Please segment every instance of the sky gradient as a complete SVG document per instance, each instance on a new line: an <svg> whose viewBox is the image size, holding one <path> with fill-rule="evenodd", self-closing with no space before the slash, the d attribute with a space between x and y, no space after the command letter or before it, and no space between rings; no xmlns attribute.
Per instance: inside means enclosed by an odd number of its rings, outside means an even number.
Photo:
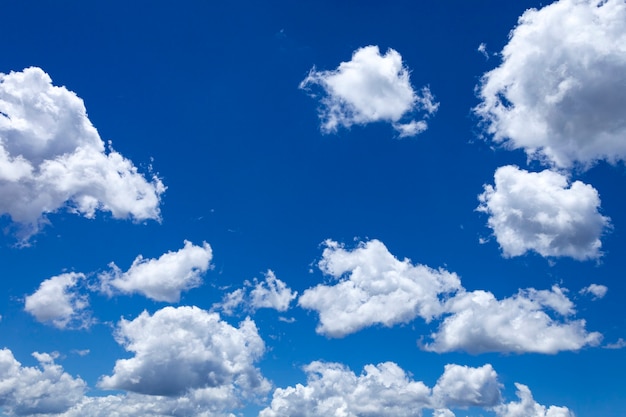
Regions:
<svg viewBox="0 0 626 417"><path fill-rule="evenodd" d="M622 0L434 2L395 1L203 2L25 2L2 1L0 76L0 253L2 273L0 307L0 416L221 416L264 417L369 416L616 417L625 415L626 324L624 271L626 267L626 3Z"/></svg>

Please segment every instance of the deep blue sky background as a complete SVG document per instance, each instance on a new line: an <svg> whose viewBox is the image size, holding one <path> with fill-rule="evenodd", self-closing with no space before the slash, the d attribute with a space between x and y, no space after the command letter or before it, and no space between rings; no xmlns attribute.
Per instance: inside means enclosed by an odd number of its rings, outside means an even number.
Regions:
<svg viewBox="0 0 626 417"><path fill-rule="evenodd" d="M625 336L624 285L626 213L624 166L602 163L586 172L575 172L572 177L594 185L602 200L602 213L610 217L613 228L602 238L604 255L600 260L545 259L536 254L504 259L494 238L482 245L478 239L490 237L486 214L475 211L483 184L492 183L495 169L508 163L532 170L542 169L536 162L527 164L525 153L498 148L480 138L481 129L471 109L479 103L474 90L482 74L500 64L498 56L519 16L528 8L542 6L538 1L422 2L395 0L391 2L365 1L173 2L155 1L62 2L2 0L0 72L20 71L29 66L42 67L57 85L64 85L84 100L89 117L101 136L145 173L150 165L167 187L161 207L163 221L134 224L100 212L94 221L61 211L49 216L51 224L33 238L32 247L17 248L10 233L0 238L0 300L0 341L23 365L35 365L31 352L61 352L59 362L70 375L80 375L93 388L101 375L110 374L116 359L131 356L113 340L113 327L121 317L132 319L145 309L152 313L166 305L137 295L110 298L95 294L89 299L99 323L87 330L60 330L37 322L23 310L23 297L34 292L41 281L66 271L98 273L111 261L126 270L138 254L150 259L182 247L184 239L211 244L215 255L202 287L183 293L180 305L195 305L207 309L221 300L226 286L232 290L270 269L298 293L326 280L314 265L320 258L325 238L352 245L354 240L380 239L396 257L459 273L466 290L485 289L502 299L524 288L548 289L556 283L567 289L589 330L602 332L605 345ZM296 323L281 322L274 310L261 310L253 316L268 349L258 367L278 388L305 382L300 367L314 360L340 361L358 373L365 364L392 360L432 387L448 362L478 367L490 362L499 375L507 400L514 399L514 381L529 385L537 402L567 406L579 416L618 416L626 414L623 378L626 368L623 349L588 348L554 355L437 353L420 351L416 342L433 330L420 319L390 328L374 326L338 340L315 334L317 315L293 305L283 316L296 318ZM387 123L374 123L322 136L317 115L318 102L297 87L312 67L329 71L350 58L353 51L368 44L400 51L415 89L428 85L441 106L424 133L401 141ZM577 292L593 282L609 287L606 297L596 301ZM86 357L71 354L72 349L91 349ZM489 60L476 50L485 42ZM471 409L457 415L479 415L482 411ZM243 317L225 318L236 324Z"/></svg>

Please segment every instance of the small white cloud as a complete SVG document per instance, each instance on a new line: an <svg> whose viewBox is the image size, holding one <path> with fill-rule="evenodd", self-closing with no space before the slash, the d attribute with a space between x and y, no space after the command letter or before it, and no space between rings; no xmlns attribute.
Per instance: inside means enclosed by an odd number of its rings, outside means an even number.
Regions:
<svg viewBox="0 0 626 417"><path fill-rule="evenodd" d="M530 352L552 354L566 350L578 350L586 346L597 346L602 339L602 334L595 332L586 332L584 320L565 320L553 317L547 313L551 310L563 316L574 314L573 304L557 285L550 290L537 290L533 289L521 290L517 295L498 301L492 293L480 290L469 292L461 292L448 301L447 310L451 315L444 319L437 332L431 335L433 342L424 346L426 350L437 352L464 351L475 354L487 352L502 352L525 353Z"/></svg>
<svg viewBox="0 0 626 417"><path fill-rule="evenodd" d="M74 93L63 87L53 86L51 78L41 68L32 67L20 72L0 73L0 193L3 197L0 201L0 214L6 214L19 225L18 236L23 244L46 223L46 214L53 213L63 208L92 219L97 209L109 212L116 218L131 218L137 221L149 219L160 220L160 196L166 190L160 179L155 176L149 181L141 175L131 161L111 149L107 152L99 134L88 119L83 101Z"/></svg>
<svg viewBox="0 0 626 417"><path fill-rule="evenodd" d="M498 417L575 417L574 413L566 407L551 406L548 408L536 402L533 398L529 388L526 386L518 383L514 383L517 389L517 395L520 400L519 402L512 402L495 407L495 410Z"/></svg>
<svg viewBox="0 0 626 417"><path fill-rule="evenodd" d="M145 311L132 321L122 319L118 325L116 339L127 351L135 353L132 358L117 360L112 375L101 377L99 388L124 390L144 394L174 397L184 395L191 390L226 387L247 396L266 392L270 386L254 365L264 352L265 346L253 321L247 318L236 328L221 320L218 314L210 313L196 307L166 307L150 315Z"/></svg>
<svg viewBox="0 0 626 417"><path fill-rule="evenodd" d="M140 255L134 260L128 271L122 272L114 263L110 263L111 270L100 274L101 290L106 293L111 294L117 291L127 294L138 293L156 301L179 302L181 292L196 288L202 284L201 276L209 269L212 256L212 250L208 243L204 242L202 246L197 246L188 241L184 241L184 247L176 252L167 252L157 259L145 259Z"/></svg>
<svg viewBox="0 0 626 417"><path fill-rule="evenodd" d="M621 349L625 347L626 347L626 340L622 339L624 338L619 338L616 342L607 344L604 346L602 346L606 349Z"/></svg>
<svg viewBox="0 0 626 417"><path fill-rule="evenodd" d="M568 168L578 163L585 169L601 158L613 162L626 159L626 51L626 4L621 0L560 0L540 9L529 9L520 18L517 26L510 34L508 43L501 52L502 60L500 66L484 74L478 92L481 102L474 110L482 119L488 134L492 135L494 142L504 144L507 148L522 149L531 157L559 167Z"/></svg>
<svg viewBox="0 0 626 417"><path fill-rule="evenodd" d="M603 298L606 294L608 290L607 286L596 284L590 284L590 285L580 290L580 294L590 294L593 296L593 300L595 300Z"/></svg>
<svg viewBox="0 0 626 417"><path fill-rule="evenodd" d="M477 51L480 53L486 58L484 59L489 59L489 55L487 51L486 44L484 43L482 43L478 46Z"/></svg>
<svg viewBox="0 0 626 417"><path fill-rule="evenodd" d="M88 299L86 295L82 295L77 292L76 287L80 281L85 279L85 275L80 273L67 273L53 277L42 282L36 292L31 295L25 297L25 311L29 313L35 317L37 321L44 323L49 323L60 329L71 328L84 328L89 327L92 323L89 312L86 310L89 305Z"/></svg>
<svg viewBox="0 0 626 417"><path fill-rule="evenodd" d="M338 281L335 285L318 285L305 291L298 301L300 307L318 311L320 323L316 329L318 333L333 337L342 337L366 327L381 324L389 327L396 324L409 322L419 316L428 321L441 314L443 308L440 297L460 289L460 281L456 274L441 269L436 270L423 265L412 265L409 259L399 260L390 253L382 242L374 240L359 244L354 250L346 250L336 242L328 240L318 267L326 274Z"/></svg>
<svg viewBox="0 0 626 417"><path fill-rule="evenodd" d="M581 260L597 258L601 256L601 236L610 225L610 219L599 213L600 199L597 190L590 185L577 181L570 184L566 176L549 170L535 173L520 169L511 165L498 168L494 174L495 186L485 184L483 193L479 195L480 204L477 210L489 214L488 224L506 257L520 256L529 251L533 251L545 257L557 257L566 256Z"/></svg>
<svg viewBox="0 0 626 417"><path fill-rule="evenodd" d="M335 133L339 127L349 128L353 125L363 125L369 123L382 121L391 123L400 134L400 137L413 136L426 130L427 126L425 119L437 111L439 104L434 99L428 87L424 87L419 94L414 91L409 79L409 71L404 65L400 54L391 48L382 56L377 46L367 46L354 51L351 61L341 63L335 71L317 71L314 67L300 85L300 89L307 89L313 85L319 85L324 91L321 100L320 118L322 122L321 128L323 133ZM421 120L411 120L419 110L426 113Z"/></svg>
<svg viewBox="0 0 626 417"><path fill-rule="evenodd" d="M0 408L12 416L22 416L45 415L61 413L67 410L82 399L87 384L81 378L74 378L63 371L62 367L54 363L54 355L43 353L32 353L39 363L39 367L24 367L14 357L12 352L8 349L0 349Z"/></svg>
<svg viewBox="0 0 626 417"><path fill-rule="evenodd" d="M501 385L498 381L496 372L490 364L477 368L452 364L445 365L445 370L433 389L433 393L434 403L444 407L455 408L478 407L489 407L494 406L500 403L501 399L500 389Z"/></svg>

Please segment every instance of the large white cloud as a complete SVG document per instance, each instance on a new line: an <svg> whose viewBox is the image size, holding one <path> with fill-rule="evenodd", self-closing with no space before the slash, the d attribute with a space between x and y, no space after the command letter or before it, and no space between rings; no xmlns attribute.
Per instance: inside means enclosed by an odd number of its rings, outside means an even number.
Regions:
<svg viewBox="0 0 626 417"><path fill-rule="evenodd" d="M181 396L195 389L227 387L235 386L242 396L268 390L269 385L254 365L264 352L265 347L252 320L246 319L236 328L221 320L218 314L210 313L196 307L166 307L150 315L145 311L132 321L121 319L115 339L128 351L134 353L133 358L116 360L113 375L102 377L98 385L105 389L119 389L148 395Z"/></svg>
<svg viewBox="0 0 626 417"><path fill-rule="evenodd" d="M399 260L390 253L382 242L374 240L359 244L354 250L346 250L336 242L328 240L319 265L321 271L339 281L333 285L320 284L304 291L298 302L301 307L318 311L320 323L316 332L333 337L341 337L375 324L381 324L389 327L396 324L408 322L419 316L428 321L442 313L443 306L439 297L460 289L460 280L456 275L442 269L436 270L423 265L412 265L409 259Z"/></svg>
<svg viewBox="0 0 626 417"><path fill-rule="evenodd" d="M600 333L586 331L584 320L576 320L572 318L575 313L574 305L566 294L567 290L556 286L549 290L524 289L513 296L499 300L490 292L481 290L466 292L457 275L444 270L435 270L423 265L412 265L408 259L401 261L394 257L380 241L372 240L349 250L334 241L327 241L319 266L322 271L339 281L333 285L320 284L304 291L298 302L300 306L317 311L319 315L318 333L333 337L342 337L378 323L387 326L409 322L418 317L439 323L439 330L432 334L432 342L423 344L424 349L437 352L462 351L477 353L493 351L523 353L527 352L554 353L564 350L578 350L584 347L598 345L602 338Z"/></svg>
<svg viewBox="0 0 626 417"><path fill-rule="evenodd" d="M510 148L521 148L532 158L540 159L560 167L569 167L577 163L586 168L599 158L613 162L626 159L626 41L626 4L621 0L559 0L539 10L530 9L520 17L517 27L511 32L509 42L503 49L501 65L484 75L479 90L481 103L474 109L486 124L487 132L493 136L493 140Z"/></svg>
<svg viewBox="0 0 626 417"><path fill-rule="evenodd" d="M74 93L63 87L54 86L49 75L39 68L31 67L20 72L0 73L0 193L3 197L0 201L0 213L10 216L13 221L20 225L19 236L24 242L46 222L45 215L65 208L89 218L94 218L96 210L109 211L114 218L131 218L137 221L149 219L160 220L160 197L165 188L160 179L154 175L149 182L128 159L111 149L107 150L97 131L88 119L83 101Z"/></svg>
<svg viewBox="0 0 626 417"><path fill-rule="evenodd" d="M211 246L205 241L202 246L197 246L188 241L184 241L184 247L176 252L167 252L157 259L145 259L140 255L134 260L128 271L123 272L114 263L110 264L111 270L100 274L101 288L104 292L111 294L116 290L127 294L138 293L157 301L176 302L180 300L181 292L200 286L202 282L201 275L209 269L212 256Z"/></svg>
<svg viewBox="0 0 626 417"><path fill-rule="evenodd" d="M476 368L454 364L449 364L445 366L444 374L439 378L433 390L433 402L437 405L450 408L478 406L483 407L490 407L499 404L501 399L500 389L501 385L498 381L496 372L490 364Z"/></svg>
<svg viewBox="0 0 626 417"><path fill-rule="evenodd" d="M517 395L521 401L517 402L512 402L498 406L495 410L498 417L575 417L574 413L566 407L552 406L546 407L536 402L533 398L530 389L526 386L522 384L516 383Z"/></svg>
<svg viewBox="0 0 626 417"><path fill-rule="evenodd" d="M81 295L76 291L76 287L80 280L84 280L86 275L79 273L67 273L53 277L42 282L36 292L31 295L25 297L25 311L33 315L38 321L51 324L61 329L68 328L79 328L88 327L91 323L90 314L86 309L89 304L86 295Z"/></svg>
<svg viewBox="0 0 626 417"><path fill-rule="evenodd" d="M552 257L566 256L581 260L601 257L601 236L610 224L610 219L599 212L600 200L597 190L590 185L577 181L570 184L566 176L549 170L538 172L529 172L514 166L504 166L497 169L494 176L495 185L485 185L483 193L479 195L480 204L478 210L489 215L488 224L506 257L521 256L528 251L533 251L545 257Z"/></svg>
<svg viewBox="0 0 626 417"><path fill-rule="evenodd" d="M317 71L314 67L301 83L300 88L307 89L312 85L318 85L324 90L321 100L320 116L322 133L335 133L340 126L348 128L353 125L361 125L379 121L390 122L398 132L400 137L413 136L427 130L427 124L425 118L435 113L438 107L428 87L423 87L420 93L416 93L410 83L409 71L404 65L400 54L391 48L382 56L377 46L368 46L355 50L350 61L341 63L337 69L329 71ZM418 120L412 120L419 111L425 112L426 116Z"/></svg>
<svg viewBox="0 0 626 417"><path fill-rule="evenodd" d="M432 334L433 342L424 346L427 351L444 352L461 350L476 354L486 352L508 352L521 353L532 352L552 354L565 350L578 350L588 345L597 346L602 339L601 333L585 331L585 320L565 320L560 317L554 317L548 313L552 311L561 316L568 316L574 313L574 307L561 288L555 286L550 290L521 289L517 295L498 301L492 293L484 291L461 292L448 301L447 309L451 315L445 318L437 332Z"/></svg>
<svg viewBox="0 0 626 417"><path fill-rule="evenodd" d="M75 378L64 372L60 366L54 363L54 356L46 353L34 353L33 355L39 362L39 367L24 367L14 357L12 352L8 349L0 349L0 409L10 416L27 416L62 413L81 400L86 387L85 382L79 378Z"/></svg>

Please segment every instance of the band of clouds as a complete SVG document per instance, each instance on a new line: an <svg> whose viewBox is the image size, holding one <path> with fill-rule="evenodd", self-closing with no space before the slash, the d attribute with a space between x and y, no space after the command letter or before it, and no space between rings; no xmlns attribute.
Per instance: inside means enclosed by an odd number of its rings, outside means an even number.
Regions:
<svg viewBox="0 0 626 417"><path fill-rule="evenodd" d="M310 91L313 86L321 87L319 115L321 122L321 132L326 133L335 133L340 127L349 128L354 125L363 125L375 122L390 122L401 138L414 136L426 130L428 126L426 120L430 116L435 114L439 106L428 87L423 87L418 94L410 83L409 70L404 66L401 55L391 48L382 56L377 46L367 46L355 50L350 61L340 63L336 70L318 71L314 66L307 76L300 84L299 88ZM420 119L413 118L420 111L425 115Z"/></svg>
<svg viewBox="0 0 626 417"><path fill-rule="evenodd" d="M9 349L0 349L0 405L9 416L48 415L62 417L101 417L122 414L128 417L153 416L157 417L174 416L222 417L233 415L230 411L241 407L241 399L266 393L272 388L254 365L265 348L252 321L246 319L237 329L220 320L217 314L190 307L167 307L151 315L143 313L133 321L120 321L118 338L128 350L135 352L134 358L117 360L114 376L101 378L101 388L127 386L138 389L137 382L151 377L151 386L140 387L143 392L100 396L86 396L86 383L79 377L73 377L54 361L56 354L33 353L40 366L27 367L18 362ZM366 365L359 376L343 364L315 361L304 367L307 378L306 384L273 389L271 403L259 413L259 417L313 417L333 415L375 415L383 417L420 417L424 409L433 410L435 416L445 417L454 416L452 409L480 408L502 417L574 417L566 407L544 406L535 402L527 386L517 383L519 401L505 402L501 392L502 386L491 364L475 367L448 364L432 389L421 381L412 380L407 372L393 362ZM205 367L207 355L220 359L213 363L215 371L207 376L200 372ZM172 324L177 331L158 336L154 330Z"/></svg>
<svg viewBox="0 0 626 417"><path fill-rule="evenodd" d="M572 319L575 309L564 288L555 285L550 290L522 289L515 295L499 300L492 293L483 290L469 291L464 289L458 276L442 269L437 270L423 265L413 265L409 259L399 260L389 252L383 243L377 240L359 243L352 251L333 241L328 241L318 264L321 271L333 278L334 283L317 285L304 291L297 302L301 307L316 311L319 315L318 333L331 337L343 337L367 327L378 325L389 327L421 318L428 323L434 320L439 322L438 329L430 335L431 341L423 341L422 349L435 352L464 351L476 354L487 352L534 353L552 354L566 350L578 350L587 346L598 346L603 336L597 332L588 332L582 319Z"/></svg>
<svg viewBox="0 0 626 417"><path fill-rule="evenodd" d="M28 239L39 231L47 221L46 215L64 209L93 219L97 210L110 212L113 217L121 219L130 218L136 221L151 219L160 221L160 200L165 187L160 179L155 175L149 180L139 173L134 164L110 147L107 152L104 143L88 118L83 101L74 93L63 87L54 86L49 75L39 68L29 67L20 72L0 73L0 193L4 196L0 201L0 215L8 215L18 226L17 236L21 244L28 244Z"/></svg>

